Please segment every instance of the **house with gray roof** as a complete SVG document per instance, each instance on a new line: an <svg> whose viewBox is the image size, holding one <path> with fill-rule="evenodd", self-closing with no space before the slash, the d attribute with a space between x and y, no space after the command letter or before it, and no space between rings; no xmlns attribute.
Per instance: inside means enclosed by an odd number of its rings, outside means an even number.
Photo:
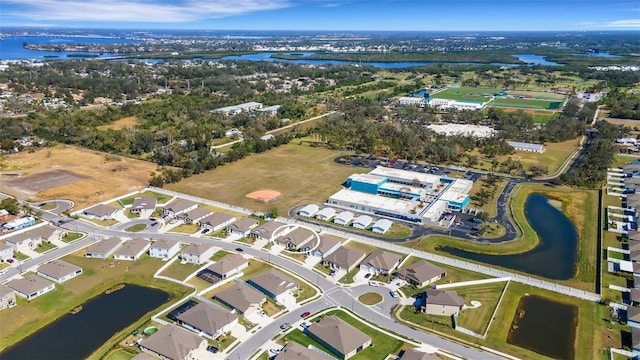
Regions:
<svg viewBox="0 0 640 360"><path fill-rule="evenodd" d="M214 299L225 305L232 309L235 309L240 315L248 316L255 313L261 309L261 305L266 302L266 296L262 293L252 287L242 283L237 282L228 288L215 295Z"/></svg>
<svg viewBox="0 0 640 360"><path fill-rule="evenodd" d="M163 214L170 217L174 217L178 215L189 211L196 208L199 205L196 203L188 200L182 199L175 199L165 206L163 208Z"/></svg>
<svg viewBox="0 0 640 360"><path fill-rule="evenodd" d="M315 322L306 328L305 333L315 340L322 344L340 359L348 359L371 345L372 338L367 335L338 317L334 315L323 317L320 322Z"/></svg>
<svg viewBox="0 0 640 360"><path fill-rule="evenodd" d="M215 339L224 333L229 331L232 326L238 323L238 316L218 306L204 302L201 302L177 316L178 323L185 327L210 339Z"/></svg>
<svg viewBox="0 0 640 360"><path fill-rule="evenodd" d="M3 285L0 285L0 310L3 310L17 305L15 294L15 291L7 286Z"/></svg>
<svg viewBox="0 0 640 360"><path fill-rule="evenodd" d="M364 259L360 265L360 270L368 272L377 275L387 275L394 271L396 267L400 264L402 258L400 255L380 250L375 250Z"/></svg>
<svg viewBox="0 0 640 360"><path fill-rule="evenodd" d="M319 210L319 206L315 204L309 204L305 206L299 211L299 215L305 217L313 217Z"/></svg>
<svg viewBox="0 0 640 360"><path fill-rule="evenodd" d="M337 215L333 218L333 222L336 224L345 226L350 224L352 219L354 218L354 213L353 213L349 211L342 211Z"/></svg>
<svg viewBox="0 0 640 360"><path fill-rule="evenodd" d="M264 240L269 241L273 238L275 238L285 233L287 228L284 224L272 221L266 222L252 231L251 231L250 235L260 240Z"/></svg>
<svg viewBox="0 0 640 360"><path fill-rule="evenodd" d="M194 264L201 264L207 261L214 253L216 248L213 245L204 243L193 243L190 244L180 252L180 259L183 261Z"/></svg>
<svg viewBox="0 0 640 360"><path fill-rule="evenodd" d="M0 261L7 261L8 259L12 259L14 255L14 251L13 247L2 242L0 242Z"/></svg>
<svg viewBox="0 0 640 360"><path fill-rule="evenodd" d="M341 246L340 247L325 257L323 261L323 264L337 270L344 270L348 272L354 268L365 258L366 254L363 250L348 248Z"/></svg>
<svg viewBox="0 0 640 360"><path fill-rule="evenodd" d="M122 244L122 238L111 237L109 238L103 239L92 245L86 249L85 253L85 257L92 258L97 258L104 259L108 258L111 254L115 252L118 247Z"/></svg>
<svg viewBox="0 0 640 360"><path fill-rule="evenodd" d="M400 360L442 360L440 357L435 354L423 352L418 350L414 348L409 348L405 350L404 351L404 352L400 358Z"/></svg>
<svg viewBox="0 0 640 360"><path fill-rule="evenodd" d="M425 299L425 305L421 306L422 312L428 314L450 316L461 311L464 305L464 299L458 296L456 292L451 290L427 289L421 294Z"/></svg>
<svg viewBox="0 0 640 360"><path fill-rule="evenodd" d="M393 222L387 219L378 219L372 226L371 230L376 233L383 234L385 234L392 227L393 223Z"/></svg>
<svg viewBox="0 0 640 360"><path fill-rule="evenodd" d="M138 346L142 351L150 353L163 359L174 360L180 360L193 359L193 353L197 351L205 351L208 344L206 340L191 332L174 325L168 324L160 329L152 335L142 341Z"/></svg>
<svg viewBox="0 0 640 360"><path fill-rule="evenodd" d="M230 214L221 212L216 212L209 215L199 220L199 224L200 228L204 229L208 229L213 232L215 232L224 228L232 223L236 220L236 217Z"/></svg>
<svg viewBox="0 0 640 360"><path fill-rule="evenodd" d="M302 228L296 228L295 230L291 231L286 234L281 235L274 240L274 242L286 248L287 250L294 251L303 249L306 245L316 239L314 234L310 231L306 229ZM315 244L308 244L314 246Z"/></svg>
<svg viewBox="0 0 640 360"><path fill-rule="evenodd" d="M52 282L36 275L32 274L24 278L16 279L9 281L6 285L10 288L14 290L18 295L28 300L31 300L48 292L55 290L55 284Z"/></svg>
<svg viewBox="0 0 640 360"><path fill-rule="evenodd" d="M154 212L157 205L157 199L154 197L136 197L134 199L129 212L139 214L143 218L148 218Z"/></svg>
<svg viewBox="0 0 640 360"><path fill-rule="evenodd" d="M337 210L331 207L325 207L319 211L315 214L315 218L318 220L324 221L328 221L335 216Z"/></svg>
<svg viewBox="0 0 640 360"><path fill-rule="evenodd" d="M639 328L640 328L640 308L632 306L627 306L627 324L632 327Z"/></svg>
<svg viewBox="0 0 640 360"><path fill-rule="evenodd" d="M439 267L430 263L425 260L420 260L420 261L399 269L396 272L396 276L400 279L405 281L410 284L420 287L424 287L441 279L446 276L446 271Z"/></svg>
<svg viewBox="0 0 640 360"><path fill-rule="evenodd" d="M37 270L37 274L45 278L53 281L60 284L66 281L82 274L84 270L78 266L58 259L44 264L40 265Z"/></svg>
<svg viewBox="0 0 640 360"><path fill-rule="evenodd" d="M24 250L34 250L42 244L42 239L39 234L35 233L31 231L26 231L6 238L5 240L6 244L12 247L16 251L20 252L24 252Z"/></svg>
<svg viewBox="0 0 640 360"><path fill-rule="evenodd" d="M206 269L202 269L200 273L207 273L212 276L219 279L224 279L239 273L248 266L248 260L239 254L230 254L219 260L213 264L209 265Z"/></svg>
<svg viewBox="0 0 640 360"><path fill-rule="evenodd" d="M640 353L640 328L632 327L631 330L631 349L635 357L636 356Z"/></svg>
<svg viewBox="0 0 640 360"><path fill-rule="evenodd" d="M311 251L311 255L321 258L325 257L325 256L334 251L340 247L342 243L340 238L333 236L325 234L320 234L320 242L317 247L316 247Z"/></svg>
<svg viewBox="0 0 640 360"><path fill-rule="evenodd" d="M160 239L153 242L149 248L149 256L156 258L167 259L172 257L176 255L180 250L180 243L178 240L168 239Z"/></svg>
<svg viewBox="0 0 640 360"><path fill-rule="evenodd" d="M243 236L247 236L250 234L251 230L255 228L259 224L258 220L251 218L240 218L227 226L226 231L230 234L238 234Z"/></svg>
<svg viewBox="0 0 640 360"><path fill-rule="evenodd" d="M200 220L213 214L211 210L205 208L198 207L180 214L176 215L176 219L178 219L182 221L186 224L198 223Z"/></svg>
<svg viewBox="0 0 640 360"><path fill-rule="evenodd" d="M113 219L116 214L120 209L109 205L99 204L83 211L83 215L89 218L101 220Z"/></svg>
<svg viewBox="0 0 640 360"><path fill-rule="evenodd" d="M373 222L373 218L371 216L365 215L360 215L354 220L353 221L352 226L357 229L361 229L361 230L365 229Z"/></svg>
<svg viewBox="0 0 640 360"><path fill-rule="evenodd" d="M56 240L62 240L62 238L68 234L67 230L60 228L48 224L46 225L34 228L29 231L38 236L44 241L50 242Z"/></svg>
<svg viewBox="0 0 640 360"><path fill-rule="evenodd" d="M291 278L280 271L272 268L251 278L248 283L274 300L281 304L285 304L286 300L286 295L290 295L292 291L298 288L298 283Z"/></svg>
<svg viewBox="0 0 640 360"><path fill-rule="evenodd" d="M292 341L286 344L276 356L274 360L329 360L333 359L321 353L311 349L303 346L296 342Z"/></svg>
<svg viewBox="0 0 640 360"><path fill-rule="evenodd" d="M139 238L135 238L125 242L114 254L114 259L121 260L134 261L138 259L150 248L151 242L145 239Z"/></svg>

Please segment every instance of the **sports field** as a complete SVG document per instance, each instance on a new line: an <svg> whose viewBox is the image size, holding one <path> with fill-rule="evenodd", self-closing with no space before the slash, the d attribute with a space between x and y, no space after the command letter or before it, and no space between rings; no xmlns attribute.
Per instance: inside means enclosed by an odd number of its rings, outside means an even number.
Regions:
<svg viewBox="0 0 640 360"><path fill-rule="evenodd" d="M431 97L435 98L444 99L449 99L459 101L484 102L490 100L493 95L501 91L500 89L494 88L464 88L448 88L431 95Z"/></svg>
<svg viewBox="0 0 640 360"><path fill-rule="evenodd" d="M500 98L496 98L496 99L490 103L491 106L502 107L512 107L526 109L551 109L554 103L561 102L558 100L551 101L547 100L541 100L525 98ZM558 108L562 105L560 104L557 108Z"/></svg>
<svg viewBox="0 0 640 360"><path fill-rule="evenodd" d="M566 97L565 95L542 91L535 91L515 90L507 91L509 95L517 97L520 96L528 97L532 99L542 100L557 101L563 101Z"/></svg>
<svg viewBox="0 0 640 360"><path fill-rule="evenodd" d="M547 123L549 120L554 119L560 116L562 112L558 112L543 110L525 109L507 108L502 108L506 112L514 112L519 110L523 111L528 114L532 115L534 123Z"/></svg>

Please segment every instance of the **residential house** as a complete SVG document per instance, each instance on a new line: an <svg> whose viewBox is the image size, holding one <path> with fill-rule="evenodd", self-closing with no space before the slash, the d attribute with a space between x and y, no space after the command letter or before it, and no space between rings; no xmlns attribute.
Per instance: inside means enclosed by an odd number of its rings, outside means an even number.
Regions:
<svg viewBox="0 0 640 360"><path fill-rule="evenodd" d="M319 206L315 204L309 204L305 206L299 211L299 215L305 217L313 217L319 210Z"/></svg>
<svg viewBox="0 0 640 360"><path fill-rule="evenodd" d="M14 255L14 251L13 247L6 244L0 242L0 261L7 261L8 259L12 259Z"/></svg>
<svg viewBox="0 0 640 360"><path fill-rule="evenodd" d="M200 227L204 229L208 229L213 232L217 231L224 228L232 223L236 220L235 216L225 213L219 212L215 212L217 213L213 213L206 217L201 219L199 223Z"/></svg>
<svg viewBox="0 0 640 360"><path fill-rule="evenodd" d="M417 262L397 270L396 275L399 279L403 280L410 284L414 285L420 288L426 286L439 280L446 276L446 271L441 268L430 263L425 260L421 260Z"/></svg>
<svg viewBox="0 0 640 360"><path fill-rule="evenodd" d="M286 344L276 356L274 360L328 360L333 359L328 357L321 353L309 348L303 346L296 342L292 341Z"/></svg>
<svg viewBox="0 0 640 360"><path fill-rule="evenodd" d="M274 269L270 269L251 278L248 283L268 296L281 304L285 304L286 302L287 295L291 295L292 291L298 288L298 283L280 271Z"/></svg>
<svg viewBox="0 0 640 360"><path fill-rule="evenodd" d="M196 243L192 243L185 248L181 251L180 256L181 260L190 263L197 264L201 264L205 262L212 256L215 251L214 246L210 244Z"/></svg>
<svg viewBox="0 0 640 360"><path fill-rule="evenodd" d="M114 255L114 259L119 260L123 260L134 261L138 259L150 248L151 242L145 239L139 238L135 238L125 242L122 247L117 250Z"/></svg>
<svg viewBox="0 0 640 360"><path fill-rule="evenodd" d="M54 260L50 262L40 265L37 270L37 274L45 278L53 281L60 284L66 281L82 274L84 270L80 267L61 260Z"/></svg>
<svg viewBox="0 0 640 360"><path fill-rule="evenodd" d="M211 283L215 283L221 280L239 273L248 266L248 260L239 254L230 254L204 269L199 272L197 276L202 279Z"/></svg>
<svg viewBox="0 0 640 360"><path fill-rule="evenodd" d="M139 214L141 218L146 218L150 217L155 210L157 203L157 199L154 197L136 197L133 201L130 211L131 213L135 213Z"/></svg>
<svg viewBox="0 0 640 360"><path fill-rule="evenodd" d="M199 205L196 203L188 200L182 199L176 199L163 207L163 215L171 217L174 217L178 215L189 211L194 209Z"/></svg>
<svg viewBox="0 0 640 360"><path fill-rule="evenodd" d="M322 344L340 359L348 359L371 345L372 338L356 328L334 315L323 317L321 321L313 323L305 329L305 333L315 340Z"/></svg>
<svg viewBox="0 0 640 360"><path fill-rule="evenodd" d="M631 349L634 355L634 358L638 358L637 357L640 353L640 328L632 327L631 330Z"/></svg>
<svg viewBox="0 0 640 360"><path fill-rule="evenodd" d="M402 258L400 255L380 250L375 250L364 259L360 265L360 270L368 272L377 275L387 275L394 271L396 267L400 264Z"/></svg>
<svg viewBox="0 0 640 360"><path fill-rule="evenodd" d="M426 353L418 350L414 348L409 348L405 350L400 358L400 360L441 360L441 358L435 354L433 353Z"/></svg>
<svg viewBox="0 0 640 360"><path fill-rule="evenodd" d="M9 281L6 285L13 290L20 296L27 299L27 300L31 300L50 291L55 290L55 284L38 276L32 274L24 278L16 279Z"/></svg>
<svg viewBox="0 0 640 360"><path fill-rule="evenodd" d="M139 347L142 351L150 353L163 359L172 360L190 360L195 359L194 352L205 351L208 344L206 340L199 336L189 331L174 325L168 324L163 327L140 343Z"/></svg>
<svg viewBox="0 0 640 360"><path fill-rule="evenodd" d="M334 269L339 270L344 270L347 272L351 271L354 268L365 258L366 254L364 251L358 249L346 248L342 246L337 249L325 257L322 264L330 266Z"/></svg>
<svg viewBox="0 0 640 360"><path fill-rule="evenodd" d="M328 221L335 216L336 212L337 211L333 208L329 207L326 207L319 211L315 214L315 218L318 220L324 221Z"/></svg>
<svg viewBox="0 0 640 360"><path fill-rule="evenodd" d="M632 306L628 306L627 309L627 325L632 326L630 327L640 328L640 308Z"/></svg>
<svg viewBox="0 0 640 360"><path fill-rule="evenodd" d="M315 240L315 235L310 231L303 228L296 228L296 229L286 234L277 237L274 241L278 244L284 247L288 250L299 250L305 247L305 245L309 243L313 240ZM314 244L309 244L314 247L316 246L315 241L313 241Z"/></svg>
<svg viewBox="0 0 640 360"><path fill-rule="evenodd" d="M265 114L271 116L275 116L280 108L281 108L281 105L271 105L273 106L269 106L259 109L255 110L259 113Z"/></svg>
<svg viewBox="0 0 640 360"><path fill-rule="evenodd" d="M159 239L152 244L149 248L149 256L156 258L167 259L171 258L175 255L180 251L180 243L178 240L166 239Z"/></svg>
<svg viewBox="0 0 640 360"><path fill-rule="evenodd" d="M311 251L311 255L321 258L325 257L325 256L339 248L341 245L341 239L330 235L324 234L320 234L320 244Z"/></svg>
<svg viewBox="0 0 640 360"><path fill-rule="evenodd" d="M148 353L141 352L143 353L139 353L132 358L130 359L133 360L157 360L157 357L146 354Z"/></svg>
<svg viewBox="0 0 640 360"><path fill-rule="evenodd" d="M421 294L425 300L425 305L421 307L421 311L428 314L450 316L461 311L464 305L464 299L457 295L456 291L435 289L427 289Z"/></svg>
<svg viewBox="0 0 640 360"><path fill-rule="evenodd" d="M251 230L255 228L259 224L258 220L251 218L240 218L232 223L226 227L226 231L230 234L238 234L244 236L242 237L250 235Z"/></svg>
<svg viewBox="0 0 640 360"><path fill-rule="evenodd" d="M46 241L50 243L53 241L59 241L69 233L64 229L52 226L47 224L43 226L37 227L29 231L39 236L43 240L41 241Z"/></svg>
<svg viewBox="0 0 640 360"><path fill-rule="evenodd" d="M231 326L238 324L238 316L217 306L205 302L201 302L177 316L178 323L185 327L194 331L210 339L215 339L224 333L230 331Z"/></svg>
<svg viewBox="0 0 640 360"><path fill-rule="evenodd" d="M335 216L333 220L334 223L340 225L346 226L349 225L354 217L354 213L353 213L349 211L342 211L342 212Z"/></svg>
<svg viewBox="0 0 640 360"><path fill-rule="evenodd" d="M362 230L367 228L373 221L372 217L371 217L367 215L360 215L353 221L352 226L357 229L361 229Z"/></svg>
<svg viewBox="0 0 640 360"><path fill-rule="evenodd" d="M214 299L215 299L232 309L234 309L241 315L248 316L255 313L261 309L262 304L266 302L266 296L262 293L254 288L243 283L237 283L215 295Z"/></svg>
<svg viewBox="0 0 640 360"><path fill-rule="evenodd" d="M94 219L102 220L113 219L117 213L120 209L109 205L99 204L83 211L84 216Z"/></svg>
<svg viewBox="0 0 640 360"><path fill-rule="evenodd" d="M15 219L6 223L2 226L2 230L6 232L7 231L14 231L24 229L28 227L32 226L36 224L36 221L34 217L30 216L26 216L21 218Z"/></svg>
<svg viewBox="0 0 640 360"><path fill-rule="evenodd" d="M85 256L89 258L99 258L104 259L108 258L111 254L115 252L117 248L121 245L122 239L114 237L103 239L88 248L85 252Z"/></svg>
<svg viewBox="0 0 640 360"><path fill-rule="evenodd" d="M15 294L15 291L7 286L3 285L0 285L0 310L3 310L17 305Z"/></svg>
<svg viewBox="0 0 640 360"><path fill-rule="evenodd" d="M249 235L261 240L271 241L272 238L275 238L285 233L286 233L287 227L286 225L276 222L271 221L267 222L256 228Z"/></svg>
<svg viewBox="0 0 640 360"><path fill-rule="evenodd" d="M640 289L638 288L631 288L630 291L630 299L631 305L635 306L640 304Z"/></svg>
<svg viewBox="0 0 640 360"><path fill-rule="evenodd" d="M26 232L19 233L13 236L9 237L5 239L6 244L12 247L14 251L23 252L26 250L33 250L42 245L42 240L40 236L32 231L24 231Z"/></svg>
<svg viewBox="0 0 640 360"><path fill-rule="evenodd" d="M198 207L180 214L176 215L176 219L182 220L186 224L198 223L202 219L209 216L214 213L210 210L205 208Z"/></svg>
<svg viewBox="0 0 640 360"><path fill-rule="evenodd" d="M393 224L393 222L387 219L380 219L374 223L371 229L374 233L384 234L390 229Z"/></svg>

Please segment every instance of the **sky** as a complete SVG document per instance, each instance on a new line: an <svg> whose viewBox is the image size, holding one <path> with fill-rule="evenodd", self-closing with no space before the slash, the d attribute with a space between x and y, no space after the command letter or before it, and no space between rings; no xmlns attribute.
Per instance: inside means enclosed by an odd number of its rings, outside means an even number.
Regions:
<svg viewBox="0 0 640 360"><path fill-rule="evenodd" d="M0 0L0 25L5 26L75 27L82 28L140 29L247 30L281 30L412 31L559 31L604 30L640 30L640 0Z"/></svg>

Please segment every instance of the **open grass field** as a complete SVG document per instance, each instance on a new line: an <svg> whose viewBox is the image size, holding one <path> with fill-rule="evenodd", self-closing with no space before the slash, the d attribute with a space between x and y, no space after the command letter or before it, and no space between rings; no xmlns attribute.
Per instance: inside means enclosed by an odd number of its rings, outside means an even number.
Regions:
<svg viewBox="0 0 640 360"><path fill-rule="evenodd" d="M628 128L633 129L639 129L640 127L640 121L638 120L622 119L612 118L608 118L608 117L603 120L616 125L621 125Z"/></svg>
<svg viewBox="0 0 640 360"><path fill-rule="evenodd" d="M462 87L458 88L448 88L431 95L432 98L449 99L459 101L481 102L485 102L489 100L493 94L497 93L501 90L497 88L469 88Z"/></svg>
<svg viewBox="0 0 640 360"><path fill-rule="evenodd" d="M165 269L160 275L170 277L177 280L182 281L188 276L199 269L203 265L191 264L192 263L181 264L180 261L174 261L170 266Z"/></svg>
<svg viewBox="0 0 640 360"><path fill-rule="evenodd" d="M507 94L514 96L525 96L525 97L529 96L533 99L545 100L552 101L564 101L567 95L558 94L551 92L542 91L526 90L510 90Z"/></svg>
<svg viewBox="0 0 640 360"><path fill-rule="evenodd" d="M322 203L332 194L339 190L341 185L350 174L366 172L367 169L341 166L334 163L334 158L342 153L325 149L290 143L261 154L254 154L241 160L207 172L184 179L178 183L167 185L168 189L266 212L272 207L277 207L281 214L286 214L289 209L297 205L311 203ZM245 194L262 189L272 189L283 193L276 201L270 204L259 203L253 200L245 198Z"/></svg>
<svg viewBox="0 0 640 360"><path fill-rule="evenodd" d="M125 117L117 120L109 124L96 127L100 130L118 130L130 127L133 127L139 124L139 122L136 116L132 116L128 117Z"/></svg>
<svg viewBox="0 0 640 360"><path fill-rule="evenodd" d="M40 149L33 152L24 152L4 157L4 165L0 170L4 173L20 173L21 177L10 183L6 180L0 183L0 191L25 199L29 198L36 201L56 198L63 199L69 199L75 202L75 210L137 190L147 185L152 171L157 171L157 165L139 160L121 157L64 145L58 145L54 147ZM43 181L29 182L30 177L39 178ZM61 174L65 177L51 176L49 174ZM55 177L59 182L53 181Z"/></svg>
<svg viewBox="0 0 640 360"><path fill-rule="evenodd" d="M556 143L545 143L545 151L542 153L524 152L515 152L515 154L499 156L497 158L500 162L504 162L509 157L514 160L520 161L523 165L525 169L529 169L533 165L543 165L547 166L548 174L551 174L558 170L563 163L579 145L579 139L575 139L564 142ZM483 168L490 169L490 161L487 159L483 159L482 166Z"/></svg>
<svg viewBox="0 0 640 360"><path fill-rule="evenodd" d="M517 109L514 107L507 107L502 109L506 112L514 112L519 110L531 115L532 115L534 123L540 123L545 124L553 119L559 118L562 112L556 111L539 110L529 109Z"/></svg>
<svg viewBox="0 0 640 360"><path fill-rule="evenodd" d="M469 308L462 311L458 317L458 324L461 326L479 334L483 334L486 330L503 291L505 290L506 282L500 282L455 288L452 289L465 300L465 304L469 306L473 300L482 303L478 308Z"/></svg>
<svg viewBox="0 0 640 360"><path fill-rule="evenodd" d="M506 98L505 98L497 98L491 102L491 106L502 107L512 107L526 109L550 109L552 103L556 102L558 101L553 101L533 99Z"/></svg>
<svg viewBox="0 0 640 360"><path fill-rule="evenodd" d="M165 263L159 259L155 259L145 255L135 262L125 261L108 261L85 258L82 250L62 258L63 260L83 268L83 274L60 285L56 285L56 290L41 296L29 302L19 299L18 306L0 311L0 323L14 325L3 330L0 339L0 350L17 342L29 334L41 328L74 308L117 284L128 283L161 289L169 293L173 302L189 293L191 289L175 283L153 278L153 274ZM117 334L105 344L113 344L112 340L121 334ZM111 346L105 345L104 352ZM113 267L109 267L109 263L114 263Z"/></svg>
<svg viewBox="0 0 640 360"><path fill-rule="evenodd" d="M142 197L152 198L156 198L158 204L164 204L171 200L173 196L158 193L148 190L144 191L144 192L127 197L119 200L120 204L125 206L128 205L132 205L135 198Z"/></svg>

